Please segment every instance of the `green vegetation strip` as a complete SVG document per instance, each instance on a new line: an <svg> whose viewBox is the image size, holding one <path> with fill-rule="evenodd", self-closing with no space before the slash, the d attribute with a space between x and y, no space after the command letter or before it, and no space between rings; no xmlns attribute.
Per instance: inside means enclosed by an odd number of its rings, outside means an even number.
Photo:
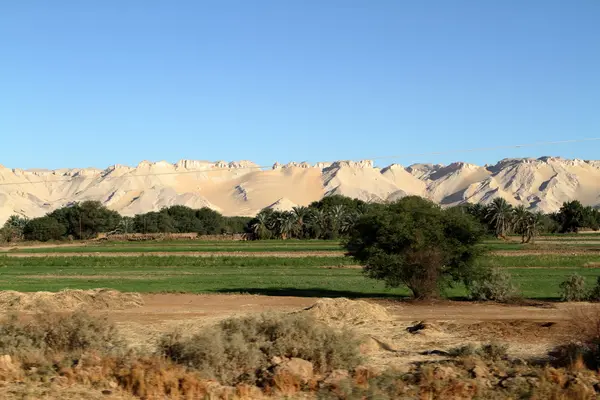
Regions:
<svg viewBox="0 0 600 400"><path fill-rule="evenodd" d="M227 245L221 244L176 244L142 244L136 243L135 245L123 244L92 246L64 246L50 247L28 248L24 247L12 250L13 253L83 253L106 252L114 253L125 252L178 252L187 251L210 252L273 252L342 251L340 245L334 242L327 242L323 243L313 242L299 242L299 244L288 245L257 242L257 245L242 245L229 242Z"/></svg>
<svg viewBox="0 0 600 400"><path fill-rule="evenodd" d="M117 253L188 252L192 251L209 253L214 252L300 252L339 251L343 250L339 241L305 240L266 240L264 241L239 242L227 241L184 241L138 242L109 242L98 244L75 246L35 247L30 248L22 247L10 250L11 253ZM545 244L541 242L536 244L507 243L499 240L486 240L480 245L488 251L512 251L527 250L554 251L572 248L578 250L600 250L600 243L575 243L565 240L560 243Z"/></svg>
<svg viewBox="0 0 600 400"><path fill-rule="evenodd" d="M228 257L200 258L174 256L158 257L154 256L124 257L73 257L13 258L0 256L0 289L23 291L55 291L63 289L86 289L107 287L123 291L146 292L227 293L250 293L257 294L332 297L340 296L353 297L392 297L409 295L405 288L389 289L380 282L366 279L359 268L339 268L354 265L350 259L341 257L321 257L287 258L255 257L246 258ZM558 298L558 286L569 274L576 273L586 277L588 285L592 285L600 274L600 268L584 268L587 263L599 262L598 257L588 256L517 256L513 257L488 257L487 261L509 271L526 298ZM459 285L447 291L449 297L461 297L466 295L464 288Z"/></svg>

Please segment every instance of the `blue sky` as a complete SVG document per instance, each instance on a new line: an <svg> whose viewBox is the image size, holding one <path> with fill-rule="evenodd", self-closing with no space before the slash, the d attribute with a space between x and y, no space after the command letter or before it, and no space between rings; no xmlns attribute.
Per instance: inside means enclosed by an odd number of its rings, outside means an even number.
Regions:
<svg viewBox="0 0 600 400"><path fill-rule="evenodd" d="M397 0L290 0L66 1L25 0L1 2L0 16L0 164L14 168L103 167L116 163L134 165L143 159L175 161L179 159L231 160L249 159L264 165L280 162L350 159L600 136L600 2L596 0L411 1ZM460 154L405 157L381 162L394 163L467 161L481 164L507 157L554 155L600 160L600 141L575 144Z"/></svg>

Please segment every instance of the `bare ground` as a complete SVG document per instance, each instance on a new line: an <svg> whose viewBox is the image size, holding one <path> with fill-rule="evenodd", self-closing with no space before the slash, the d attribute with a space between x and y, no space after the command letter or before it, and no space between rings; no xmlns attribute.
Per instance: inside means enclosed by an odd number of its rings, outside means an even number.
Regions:
<svg viewBox="0 0 600 400"><path fill-rule="evenodd" d="M444 359L444 352L456 347L471 343L503 342L509 345L509 352L518 357L541 357L551 348L564 340L564 336L570 329L569 316L574 304L556 303L542 303L525 306L446 301L431 303L396 302L387 300L367 300L385 307L391 316L390 321L371 321L353 322L350 327L362 336L370 346L367 350L369 364L378 367L389 365L406 365L411 362ZM143 347L151 344L163 332L177 328L190 332L228 317L268 311L283 312L298 312L314 304L318 299L314 298L243 295L144 294L145 305L139 308L109 312L110 317L114 319L131 342ZM413 334L406 330L420 322L425 320L427 328ZM328 322L341 327L344 322ZM587 304L577 304L576 307L591 307Z"/></svg>
<svg viewBox="0 0 600 400"><path fill-rule="evenodd" d="M213 252L191 251L176 251L172 252L59 252L37 253L27 253L3 252L3 256L16 257L87 257L91 256L98 257L128 257L151 256L161 256L163 257L170 256L207 257L267 257L290 258L315 257L340 257L344 256L344 252L338 251L281 251L255 252L246 252L242 251L236 252Z"/></svg>
<svg viewBox="0 0 600 400"><path fill-rule="evenodd" d="M236 251L232 252L224 251L199 251L141 252L53 252L31 253L19 253L17 251L0 251L3 256L24 258L25 257L97 257L127 257L150 256L159 256L163 257L172 256L205 257L267 257L290 258L315 257L342 257L346 254L342 251L268 251L262 252ZM502 250L490 251L490 255L509 257L513 256L548 255L600 255L600 247L588 248L582 248L568 247L570 248L510 250Z"/></svg>

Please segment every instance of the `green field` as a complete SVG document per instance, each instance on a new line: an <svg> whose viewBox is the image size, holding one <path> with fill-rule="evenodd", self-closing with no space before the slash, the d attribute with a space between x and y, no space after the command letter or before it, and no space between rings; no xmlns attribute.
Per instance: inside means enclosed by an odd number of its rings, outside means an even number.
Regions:
<svg viewBox="0 0 600 400"><path fill-rule="evenodd" d="M287 258L263 257L211 257L203 258L180 256L97 257L93 256L73 257L67 255L58 257L20 258L0 256L0 289L24 291L55 291L68 288L86 289L104 287L125 291L146 292L233 293L247 293L271 295L373 297L395 297L408 295L408 290L401 288L388 290L382 283L364 278L359 268L339 268L355 264L350 259L342 257L317 257ZM518 255L510 257L487 256L485 261L509 271L525 296L529 298L558 298L558 284L573 272L587 277L587 284L592 285L600 274L600 269L585 267L589 263L600 262L600 257L589 255L543 255L539 256ZM464 288L458 286L447 291L448 296L456 298L465 296Z"/></svg>
<svg viewBox="0 0 600 400"><path fill-rule="evenodd" d="M39 247L29 247L25 246L8 250L12 253L66 253L158 253L181 252L226 253L242 252L246 253L281 252L343 252L340 241L308 240L287 240L251 241L207 241L191 240L181 241L117 242L98 242L73 246ZM563 238L549 237L540 238L535 244L521 244L515 236L512 242L490 239L484 241L480 246L489 251L552 250L563 250L571 248L581 251L597 251L600 257L600 236L586 234L578 237L568 236ZM550 239L551 243L545 243Z"/></svg>
<svg viewBox="0 0 600 400"><path fill-rule="evenodd" d="M341 251L340 243L336 241L310 240L303 241L297 240L281 241L283 240L239 242L227 241L197 241L192 240L188 241L127 242L110 242L77 246L37 247L12 249L11 252L26 253L64 253L125 252L188 252L192 251L205 252L291 252L296 251L300 252L317 251Z"/></svg>

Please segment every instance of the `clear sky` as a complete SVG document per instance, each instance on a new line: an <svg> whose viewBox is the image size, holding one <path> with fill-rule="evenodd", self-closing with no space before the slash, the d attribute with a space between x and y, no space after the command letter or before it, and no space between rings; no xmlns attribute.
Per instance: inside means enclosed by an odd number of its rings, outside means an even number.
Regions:
<svg viewBox="0 0 600 400"><path fill-rule="evenodd" d="M18 0L0 4L0 164L13 168L104 167L116 163L134 165L143 160L175 162L179 159L228 160L248 159L264 165L280 162L349 159L600 136L600 0L451 0L180 0L174 1L124 0ZM381 163L446 162L461 160L482 164L506 157L553 155L600 160L600 141L576 144L438 156L406 157Z"/></svg>

